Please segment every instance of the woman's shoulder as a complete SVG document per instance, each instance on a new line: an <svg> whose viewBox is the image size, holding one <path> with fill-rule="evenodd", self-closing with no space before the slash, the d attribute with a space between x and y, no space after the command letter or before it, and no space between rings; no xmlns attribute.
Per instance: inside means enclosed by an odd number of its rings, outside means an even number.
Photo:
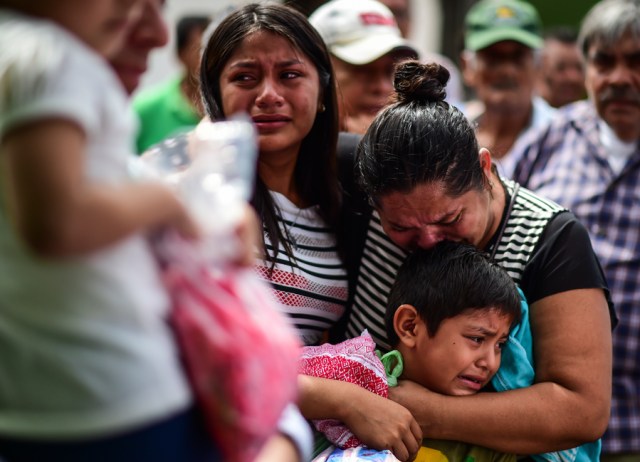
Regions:
<svg viewBox="0 0 640 462"><path fill-rule="evenodd" d="M605 276L601 266L593 250L589 234L585 226L569 210L564 210L555 215L544 228L524 271L521 284L530 303L550 295L571 290L589 288L596 288L603 289L611 312L613 322L615 322L615 316Z"/></svg>
<svg viewBox="0 0 640 462"><path fill-rule="evenodd" d="M548 227L560 213L566 210L557 204L540 197L512 181L502 180L510 199L507 205L509 212L504 220L504 233L495 252L495 260L504 267L516 283L520 283L523 273L529 265L537 250L545 239L546 231Z"/></svg>
<svg viewBox="0 0 640 462"><path fill-rule="evenodd" d="M547 215L552 216L562 211L566 210L563 206L549 199L547 199L511 180L503 180L509 194L514 199L514 209L533 215Z"/></svg>

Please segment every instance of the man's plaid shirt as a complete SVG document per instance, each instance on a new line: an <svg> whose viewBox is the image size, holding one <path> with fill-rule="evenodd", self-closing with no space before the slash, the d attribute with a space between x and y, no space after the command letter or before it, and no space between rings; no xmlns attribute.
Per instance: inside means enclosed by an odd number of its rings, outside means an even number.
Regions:
<svg viewBox="0 0 640 462"><path fill-rule="evenodd" d="M591 102L583 101L569 106L560 111L550 125L529 144L515 170L514 179L530 189L572 210L588 229L594 249L605 271L619 322L613 333L614 360L613 365L613 393L610 425L603 439L603 453L640 452L640 148L636 148L622 171L617 175L610 167L599 137L599 125L605 123L598 116Z"/></svg>

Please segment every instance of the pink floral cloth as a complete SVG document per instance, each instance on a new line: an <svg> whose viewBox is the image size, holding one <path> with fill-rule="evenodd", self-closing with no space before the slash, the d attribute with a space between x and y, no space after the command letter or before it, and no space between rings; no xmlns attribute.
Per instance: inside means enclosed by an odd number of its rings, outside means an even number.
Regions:
<svg viewBox="0 0 640 462"><path fill-rule="evenodd" d="M299 363L299 373L306 375L344 381L356 384L383 397L388 397L388 386L384 366L375 353L375 344L369 333L365 330L362 335L335 345L328 344L304 347ZM340 448L352 448L362 444L359 439L354 436L349 429L338 420L331 419L313 420L314 427L324 434L329 441Z"/></svg>

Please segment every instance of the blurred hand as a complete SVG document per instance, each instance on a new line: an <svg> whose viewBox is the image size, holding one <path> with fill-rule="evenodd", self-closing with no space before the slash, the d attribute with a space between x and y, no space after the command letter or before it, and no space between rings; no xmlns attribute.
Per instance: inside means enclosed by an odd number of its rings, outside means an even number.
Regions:
<svg viewBox="0 0 640 462"><path fill-rule="evenodd" d="M235 232L239 242L239 251L238 256L235 262L241 266L249 267L255 265L255 250L260 244L260 237L261 227L257 216L253 208L248 203L245 207L243 216L236 228Z"/></svg>
<svg viewBox="0 0 640 462"><path fill-rule="evenodd" d="M301 460L297 448L292 441L292 440L282 434L278 433L268 440L261 452L255 460L255 462L300 462Z"/></svg>
<svg viewBox="0 0 640 462"><path fill-rule="evenodd" d="M160 185L166 189L168 198L167 197L166 207L174 211L170 216L169 221L165 224L177 231L180 236L187 240L200 240L203 236L203 231L195 219L177 196L176 193L164 185Z"/></svg>

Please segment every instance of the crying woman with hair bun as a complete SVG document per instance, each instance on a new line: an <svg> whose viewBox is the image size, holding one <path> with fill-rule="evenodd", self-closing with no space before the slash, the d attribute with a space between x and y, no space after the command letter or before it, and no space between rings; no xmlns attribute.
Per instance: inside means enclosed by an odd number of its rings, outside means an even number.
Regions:
<svg viewBox="0 0 640 462"><path fill-rule="evenodd" d="M395 95L391 104L378 114L357 148L354 173L369 206L362 231L367 236L360 260L360 273L344 336L352 339L366 328L382 351L390 348L384 325L385 305L397 271L408 253L416 249L430 249L443 240L467 243L487 253L493 261L505 269L519 287L528 303L529 317L511 333L524 349L515 352L511 340L502 352L502 380L494 380L478 394L463 399L441 395L407 380L390 390L391 401L408 409L420 426L424 438L458 440L506 453L537 454L567 450L570 461L599 460L600 438L607 426L611 389L611 330L615 320L607 284L585 228L569 210L499 176L488 149L479 148L474 129L462 112L445 101L448 72L443 66L410 60L397 64L394 79ZM356 421L352 414L374 409L383 419L367 418L356 425L360 440L366 441L389 430L395 408L364 393L330 382L323 391L323 396L349 396L342 405L342 421ZM468 337L482 344L488 333L474 333L472 326ZM544 460L546 456L534 455L531 459ZM484 366L478 362L476 371L481 372Z"/></svg>

